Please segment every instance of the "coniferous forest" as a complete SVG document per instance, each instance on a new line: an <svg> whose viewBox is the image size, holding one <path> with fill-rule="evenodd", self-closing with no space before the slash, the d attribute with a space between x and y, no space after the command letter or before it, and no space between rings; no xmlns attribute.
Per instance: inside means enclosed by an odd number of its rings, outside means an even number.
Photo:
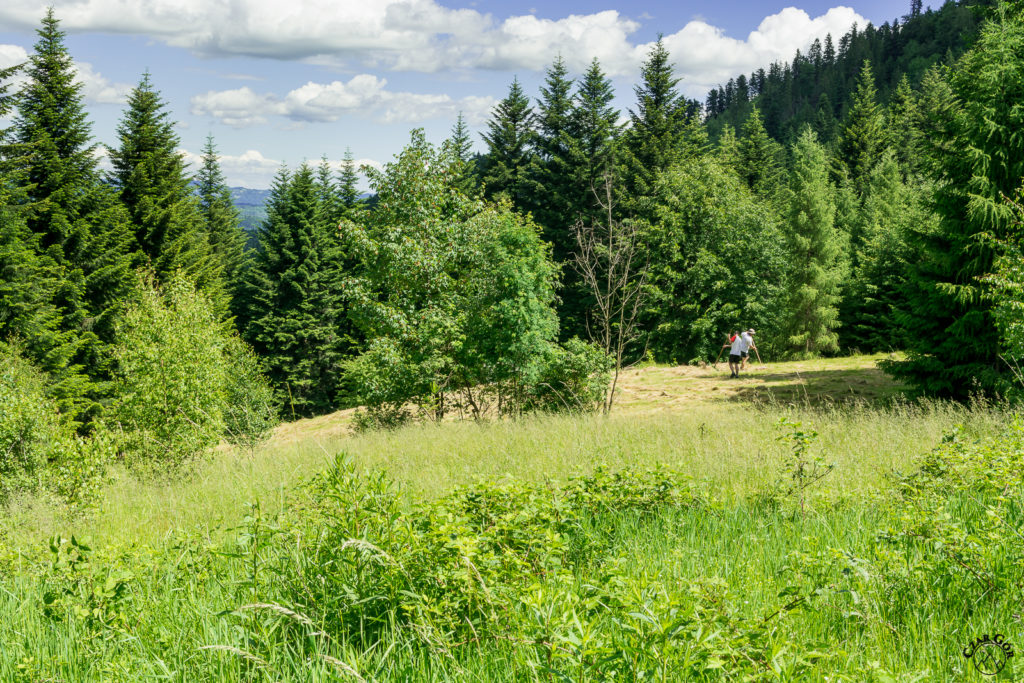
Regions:
<svg viewBox="0 0 1024 683"><path fill-rule="evenodd" d="M195 168L181 154L174 115L150 72L139 73L112 140L96 140L57 12L46 10L29 60L0 74L0 262L0 679L21 681L138 680L920 681L1018 675L1024 555L1024 424L1020 418L1024 354L1024 7L1019 0L948 0L936 9L913 0L906 15L881 26L858 26L712 89L704 102L689 98L664 41L652 44L625 99L596 57L581 74L552 54L540 89L529 93L515 77L476 140L461 113L445 139L431 141L418 127L383 168L357 167L349 140L340 167L323 158L278 170L256 233L245 230L211 135ZM732 377L717 366L727 349Z"/></svg>

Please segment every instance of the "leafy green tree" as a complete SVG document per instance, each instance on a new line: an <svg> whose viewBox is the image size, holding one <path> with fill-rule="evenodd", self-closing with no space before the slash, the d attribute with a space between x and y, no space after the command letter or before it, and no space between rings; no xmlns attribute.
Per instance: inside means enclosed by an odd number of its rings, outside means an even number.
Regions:
<svg viewBox="0 0 1024 683"><path fill-rule="evenodd" d="M772 204L759 200L733 170L728 168L713 154L684 159L666 171L658 183L654 219L642 234L647 251L649 293L642 321L649 338L649 347L657 359L674 362L705 360L718 352L724 335L740 326L757 328L760 348L770 351L780 326L780 311L783 304L786 262L779 217Z"/></svg>
<svg viewBox="0 0 1024 683"><path fill-rule="evenodd" d="M1024 121L1020 104L1024 99L1024 16L1003 10L985 25L975 46L959 60L944 85L939 74L933 74L921 91L921 113L924 162L938 180L933 202L941 221L933 233L914 235L924 243L924 253L911 269L907 311L900 317L908 334L907 361L888 363L887 370L909 381L919 392L962 398L975 391L1000 392L1008 387L1008 367L1000 358L1000 338L983 278L993 272L996 250L990 243L1007 240L1016 233L1012 208L1003 198L1013 196L1024 175Z"/></svg>
<svg viewBox="0 0 1024 683"><path fill-rule="evenodd" d="M108 377L110 359L105 346L113 335L113 323L123 300L130 295L133 286L130 225L110 188L101 182L79 83L75 81L74 66L57 19L50 8L37 32L39 37L24 73L26 81L16 100L16 116L5 152L12 192L6 199L24 208L24 222L35 236L31 248L50 261L55 288L50 301L60 314L59 330L78 339L76 352L68 366L81 366L91 381L66 385L61 405L87 421L101 410L97 400L104 394L103 383Z"/></svg>
<svg viewBox="0 0 1024 683"><path fill-rule="evenodd" d="M488 130L482 136L488 147L482 170L482 179L487 197L492 198L503 194L509 198L517 208L526 207L530 200L528 175L532 165L535 134L535 117L529 101L517 79L514 79L507 96L497 105L487 126Z"/></svg>
<svg viewBox="0 0 1024 683"><path fill-rule="evenodd" d="M159 93L154 89L147 71L128 97L128 108L118 126L119 146L109 152L113 168L109 180L117 190L134 226L137 248L151 264L158 278L163 280L179 270L211 296L222 312L226 312L228 300L221 260L212 252L210 234L204 229L204 221L187 172L183 154L177 151L180 141L173 129L174 124Z"/></svg>
<svg viewBox="0 0 1024 683"><path fill-rule="evenodd" d="M448 145L438 151L416 130L408 147L381 171L370 171L369 180L380 201L363 226L352 225L349 230L364 270L355 287L355 316L368 341L364 352L347 365L348 378L375 424L390 424L407 418L406 405L415 404L424 415L440 418L453 409L464 409L477 416L485 413L485 401L495 400L504 412L515 412L525 403L527 387L539 377L549 343L558 333L553 307L555 272L536 226L514 213L506 202L490 208L463 195L454 182L457 161Z"/></svg>
<svg viewBox="0 0 1024 683"><path fill-rule="evenodd" d="M316 174L306 163L292 175L283 169L277 176L268 203L268 218L259 230L259 245L247 274L244 336L263 360L267 374L286 410L301 417L333 411L342 375L342 363L351 351L352 340L347 334L347 317L342 295L343 261L337 225L329 219L329 208L323 205Z"/></svg>
<svg viewBox="0 0 1024 683"><path fill-rule="evenodd" d="M839 349L836 330L839 325L838 305L840 296L839 286L845 275L844 245L841 235L835 228L835 201L832 188L828 180L828 167L826 154L810 127L804 129L793 148L793 174L788 195L788 213L786 225L786 238L791 268L788 293L786 330L787 344L791 349L805 354L833 352Z"/></svg>
<svg viewBox="0 0 1024 683"><path fill-rule="evenodd" d="M241 226L239 213L232 200L231 193L220 166L217 150L212 136L208 136L203 148L202 164L195 177L200 212L213 256L218 260L225 281L233 301L238 297L243 273L247 235Z"/></svg>

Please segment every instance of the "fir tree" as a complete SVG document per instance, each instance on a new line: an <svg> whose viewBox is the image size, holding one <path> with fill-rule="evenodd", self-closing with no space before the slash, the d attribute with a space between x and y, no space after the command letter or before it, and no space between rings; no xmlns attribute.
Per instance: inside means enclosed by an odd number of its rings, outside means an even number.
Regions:
<svg viewBox="0 0 1024 683"><path fill-rule="evenodd" d="M34 236L31 247L39 254L45 254L56 274L51 302L60 314L59 330L74 337L77 352L69 364L83 366L94 385L77 384L78 397L67 394L65 405L72 401L83 419L89 419L100 409L95 400L100 397L110 367L106 345L112 338L114 317L134 287L128 219L110 189L101 182L96 166L95 148L82 100L81 83L76 82L73 61L64 44L64 35L51 7L37 32L39 37L24 73L27 80L16 101L16 115L10 137L11 145L5 152L11 173L7 178L19 188L8 200L25 208L24 222Z"/></svg>
<svg viewBox="0 0 1024 683"><path fill-rule="evenodd" d="M214 301L221 312L226 312L228 301L221 265L211 249L210 237L204 228L204 222L187 173L183 155L177 151L180 142L173 129L173 123L158 92L154 90L148 72L129 95L128 108L118 126L119 146L109 152L113 168L109 180L117 188L121 201L128 211L135 232L137 249L147 259L157 276L163 280L178 271L182 272Z"/></svg>
<svg viewBox="0 0 1024 683"><path fill-rule="evenodd" d="M868 177L887 145L882 114L878 105L873 73L870 62L865 61L861 69L852 106L843 131L840 147L840 156L846 163L851 180L860 197L865 194Z"/></svg>
<svg viewBox="0 0 1024 683"><path fill-rule="evenodd" d="M843 247L840 235L834 228L835 204L828 178L827 157L812 130L806 128L793 147L793 173L788 202L787 241L791 267L788 310L787 341L791 348L806 354L838 351L837 341L839 287L843 277Z"/></svg>
<svg viewBox="0 0 1024 683"><path fill-rule="evenodd" d="M669 166L677 157L677 147L688 112L687 102L676 89L680 79L676 75L663 41L660 36L641 67L642 82L634 88L637 100L635 111L630 111L631 127L625 139L626 146L630 154L630 184L633 197L642 197L651 195L657 175Z"/></svg>
<svg viewBox="0 0 1024 683"><path fill-rule="evenodd" d="M933 201L940 218L938 229L930 233L915 232L924 243L924 253L911 267L907 309L901 317L908 336L908 361L888 363L888 370L909 381L921 392L963 398L976 391L1001 392L1010 382L1009 369L1000 358L1000 339L982 278L992 272L995 253L990 240L1005 240L1016 232L1011 208L1003 199L1014 195L1024 177L1024 145L1020 104L1024 99L1024 16L1002 11L982 29L978 42L957 64L946 85L936 71L923 86L921 104L923 151L938 182Z"/></svg>
<svg viewBox="0 0 1024 683"><path fill-rule="evenodd" d="M478 190L478 185L469 127L461 110L457 116L456 122L447 143L455 160L454 170L457 175L456 186L467 196L474 196Z"/></svg>
<svg viewBox="0 0 1024 683"><path fill-rule="evenodd" d="M743 125L739 147L740 158L739 173L750 188L762 197L772 197L779 191L782 181L782 175L780 159L782 152L782 147L769 136L763 124L759 109L755 107Z"/></svg>
<svg viewBox="0 0 1024 683"><path fill-rule="evenodd" d="M336 225L327 219L327 208L322 204L315 171L305 164L293 176L282 170L275 179L268 205L268 217L259 232L259 247L247 276L246 338L263 359L267 373L287 411L304 416L328 412L336 406L336 396L341 380L341 363L346 358L350 341L345 337L346 319L341 296L341 262Z"/></svg>
<svg viewBox="0 0 1024 683"><path fill-rule="evenodd" d="M595 202L592 188L600 187L605 174L614 170L618 162L619 138L619 111L613 106L614 92L612 84L595 57L579 82L569 123L569 141L568 154L575 187L584 197L582 210L590 221L597 220L599 210Z"/></svg>
<svg viewBox="0 0 1024 683"><path fill-rule="evenodd" d="M740 144L738 139L732 126L728 124L724 125L718 141L718 151L719 157L724 165L729 168L738 173L740 172L741 158Z"/></svg>
<svg viewBox="0 0 1024 683"><path fill-rule="evenodd" d="M350 148L346 147L346 149L338 179L338 194L346 217L351 219L355 217L361 205L358 184L358 175L356 165Z"/></svg>
<svg viewBox="0 0 1024 683"><path fill-rule="evenodd" d="M505 194L517 208L525 208L530 200L528 177L532 161L535 132L534 127L534 114L518 80L514 79L507 96L496 107L488 124L488 131L482 135L488 147L483 173L484 188L488 197Z"/></svg>
<svg viewBox="0 0 1024 683"><path fill-rule="evenodd" d="M233 300L238 296L244 262L244 253L247 236L240 223L239 213L232 200L231 193L221 169L216 147L212 136L208 136L202 151L202 164L195 177L200 212L213 255L218 259L226 283Z"/></svg>
<svg viewBox="0 0 1024 683"><path fill-rule="evenodd" d="M904 174L914 174L918 171L917 154L920 140L917 125L917 106L916 97L905 74L899 82L890 102L887 114L887 127L894 151Z"/></svg>

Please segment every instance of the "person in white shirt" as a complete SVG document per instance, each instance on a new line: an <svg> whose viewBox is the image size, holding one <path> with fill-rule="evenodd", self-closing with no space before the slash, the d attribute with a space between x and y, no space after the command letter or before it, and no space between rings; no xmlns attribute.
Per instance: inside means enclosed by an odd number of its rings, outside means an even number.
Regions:
<svg viewBox="0 0 1024 683"><path fill-rule="evenodd" d="M743 355L745 352L745 343L742 335L737 335L733 340L730 348L729 363L732 378L738 378L743 360Z"/></svg>
<svg viewBox="0 0 1024 683"><path fill-rule="evenodd" d="M749 329L740 336L744 343L741 353L741 369L745 369L749 354L750 349L757 349L753 339L755 332L753 328Z"/></svg>

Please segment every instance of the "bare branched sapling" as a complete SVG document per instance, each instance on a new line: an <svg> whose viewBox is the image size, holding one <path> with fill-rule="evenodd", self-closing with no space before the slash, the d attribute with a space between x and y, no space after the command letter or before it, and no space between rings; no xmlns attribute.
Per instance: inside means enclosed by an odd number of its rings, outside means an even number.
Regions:
<svg viewBox="0 0 1024 683"><path fill-rule="evenodd" d="M611 410L625 353L631 343L640 337L638 320L644 297L644 288L649 266L640 253L639 232L634 222L616 220L612 175L606 172L601 189L591 188L606 220L587 224L580 220L573 226L577 245L573 265L594 301L587 322L588 335L614 362L613 378L603 404L605 414Z"/></svg>

